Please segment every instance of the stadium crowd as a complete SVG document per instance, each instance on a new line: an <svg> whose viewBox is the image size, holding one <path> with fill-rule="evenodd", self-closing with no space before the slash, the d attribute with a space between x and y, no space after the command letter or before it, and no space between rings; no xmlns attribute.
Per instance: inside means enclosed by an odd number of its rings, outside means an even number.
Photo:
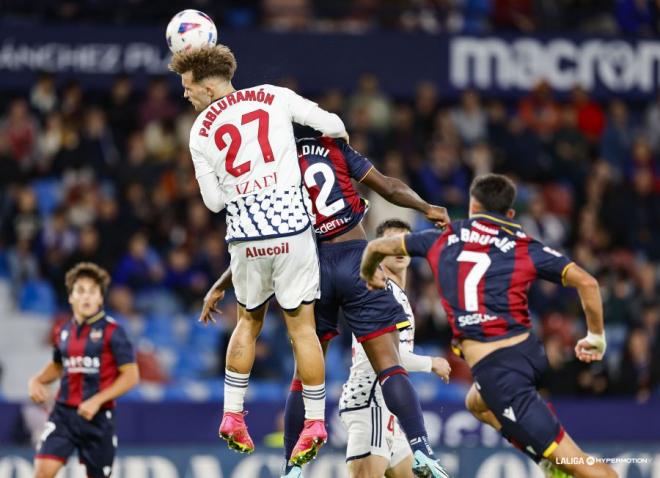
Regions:
<svg viewBox="0 0 660 478"><path fill-rule="evenodd" d="M606 362L584 366L575 360L572 348L583 331L576 294L544 281L534 286L529 300L538 331L546 345L551 368L545 385L551 395L628 395L643 401L660 392L660 136L660 100L638 110L615 98L605 104L594 100L579 86L560 102L543 81L527 97L515 102L485 99L467 90L457 102L447 101L431 83L420 83L412 101L397 100L382 92L376 77L364 74L352 92L332 90L315 99L327 110L338 113L348 125L352 146L367 155L385 174L401 178L430 202L447 206L453 218L466 215L468 185L474 175L491 171L507 173L519 183L518 219L529 234L568 254L599 279L602 288L609 345ZM44 313L56 320L66 320L65 271L78 261L93 260L112 272L113 284L108 297L108 311L124 323L137 342L143 380L161 383L218 376L223 370L224 348L236 314L233 300L225 300L219 327L206 329L194 322L205 291L228 265L224 217L207 211L201 200L187 145L194 113L166 79L154 78L145 91L135 91L130 77L118 77L108 92L85 91L76 82L59 87L51 75L42 75L32 86L28 97L4 97L0 106L0 276L8 276L16 305L24 310ZM421 347L448 352L450 331L428 268L415 262L409 289L417 320L417 342ZM284 325L272 307L258 348L253 377L287 382L292 367ZM371 207L366 226L371 233L380 221L393 217L403 218L418 228L430 226L420 218L369 194ZM330 379L345 377L350 359L347 336L334 351L345 366L328 369ZM468 381L470 376L454 357L455 382ZM287 79L284 86L296 87L295 80Z"/></svg>
<svg viewBox="0 0 660 478"><path fill-rule="evenodd" d="M4 0L3 5L7 18L22 19L36 16L50 22L110 22L120 24L128 22L167 22L174 12L189 8L204 10L221 25L232 28L256 27L279 31L306 31L363 33L380 29L396 29L404 31L434 34L445 32L479 34L496 30L528 33L556 31L577 31L597 35L635 35L649 37L660 32L660 3L655 0L403 0L390 1L374 0L228 0L221 2L212 2L205 0L173 0L167 3L144 0L129 0L41 1L26 3L19 0Z"/></svg>

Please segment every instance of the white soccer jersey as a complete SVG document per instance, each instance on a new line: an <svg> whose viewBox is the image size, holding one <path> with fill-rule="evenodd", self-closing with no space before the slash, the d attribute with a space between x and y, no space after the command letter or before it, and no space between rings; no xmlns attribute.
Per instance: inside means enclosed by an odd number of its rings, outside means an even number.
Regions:
<svg viewBox="0 0 660 478"><path fill-rule="evenodd" d="M227 207L227 241L257 240L296 234L309 227L310 220L304 204L300 172L292 122L312 126L331 138L345 135L344 125L336 115L323 111L314 103L285 88L267 84L236 91L215 101L199 114L191 130L190 149L197 177L205 205L215 213Z"/></svg>
<svg viewBox="0 0 660 478"><path fill-rule="evenodd" d="M369 407L373 400L383 405L382 392L377 383L377 376L362 346L353 334L352 347L352 364L349 377L343 388L339 404L340 411L354 410ZM411 325L410 327L399 332L399 350L403 366L412 371L431 371L431 357L417 357L416 363L424 362L421 368L412 369L406 365L406 357L413 355L415 326L415 321L412 309L404 290L399 287L394 281L388 279L388 287L402 307Z"/></svg>

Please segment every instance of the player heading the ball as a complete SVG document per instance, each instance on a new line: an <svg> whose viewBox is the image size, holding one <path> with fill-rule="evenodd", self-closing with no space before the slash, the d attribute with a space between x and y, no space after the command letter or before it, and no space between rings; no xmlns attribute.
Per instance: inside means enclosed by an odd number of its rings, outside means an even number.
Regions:
<svg viewBox="0 0 660 478"><path fill-rule="evenodd" d="M324 424L325 395L323 354L315 333L314 302L319 296L319 270L314 234L304 203L292 122L312 127L329 137L348 138L342 120L288 89L265 84L236 91L231 82L238 64L228 46L219 45L175 53L169 68L181 76L184 95L199 113L190 134L190 149L204 204L212 211L227 210L227 239L231 256L231 268L238 305L238 321L230 342L239 353L228 354L226 363L224 415L219 434L228 441L230 447L248 453L255 449L244 422L243 403L254 358L255 343L262 326L269 299L274 295L282 308L305 391L305 425L294 452L296 460L302 463L311 460L327 437Z"/></svg>

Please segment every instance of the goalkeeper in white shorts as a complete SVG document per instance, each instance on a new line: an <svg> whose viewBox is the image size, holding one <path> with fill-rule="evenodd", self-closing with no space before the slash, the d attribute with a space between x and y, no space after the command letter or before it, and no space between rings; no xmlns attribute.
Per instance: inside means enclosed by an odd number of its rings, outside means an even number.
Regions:
<svg viewBox="0 0 660 478"><path fill-rule="evenodd" d="M412 465L413 455L405 434L398 424L396 418L386 407L376 375L362 346L353 335L352 365L349 378L344 385L339 405L340 417L347 430L347 443L346 460L351 478L366 477L413 478ZM399 350L402 365L409 371L435 373L447 383L451 370L450 365L444 358L417 355L413 353L415 324L413 313L405 292L407 269L410 263L409 256L392 256L384 259L381 264L386 277L388 286L408 317L412 327L399 331ZM377 237L395 236L411 232L411 227L405 222L398 220L387 220L377 227Z"/></svg>

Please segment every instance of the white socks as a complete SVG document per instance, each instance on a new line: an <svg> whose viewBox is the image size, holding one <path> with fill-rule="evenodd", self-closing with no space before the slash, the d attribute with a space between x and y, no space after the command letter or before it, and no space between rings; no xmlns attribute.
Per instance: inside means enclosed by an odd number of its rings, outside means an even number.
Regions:
<svg viewBox="0 0 660 478"><path fill-rule="evenodd" d="M243 412L244 398L247 390L250 373L244 374L228 371L230 370L225 369L224 390L224 412Z"/></svg>
<svg viewBox="0 0 660 478"><path fill-rule="evenodd" d="M325 390L325 383L318 385L302 385L303 390L302 393L305 410L305 420L325 420L325 399L326 395Z"/></svg>

